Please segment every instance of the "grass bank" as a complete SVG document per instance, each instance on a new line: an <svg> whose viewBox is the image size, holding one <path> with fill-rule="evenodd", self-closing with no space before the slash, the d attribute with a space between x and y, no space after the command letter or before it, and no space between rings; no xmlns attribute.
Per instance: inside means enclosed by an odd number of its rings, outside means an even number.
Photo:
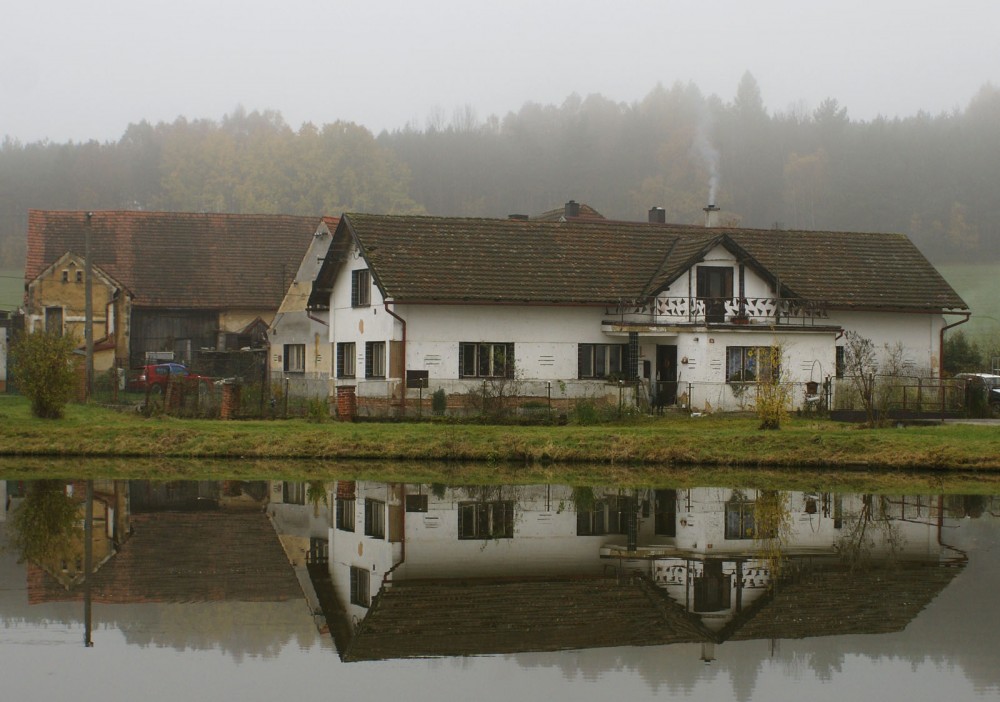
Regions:
<svg viewBox="0 0 1000 702"><path fill-rule="evenodd" d="M914 470L1000 473L1000 428L992 426L955 425L869 430L823 420L792 418L779 431L759 432L756 419L726 416L693 418L678 415L614 425L586 426L489 426L437 423L309 423L303 420L225 421L147 417L89 406L70 405L63 421L35 420L23 398L6 396L0 398L0 455L13 457L164 458L190 459L291 460L433 461L519 467L584 464L633 470L706 466L819 470Z"/></svg>

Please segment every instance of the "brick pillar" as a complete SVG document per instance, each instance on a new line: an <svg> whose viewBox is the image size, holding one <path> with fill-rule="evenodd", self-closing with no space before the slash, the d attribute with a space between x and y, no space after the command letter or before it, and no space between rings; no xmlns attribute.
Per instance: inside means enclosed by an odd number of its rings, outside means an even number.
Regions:
<svg viewBox="0 0 1000 702"><path fill-rule="evenodd" d="M226 420L233 419L238 412L241 400L241 386L234 383L225 383L222 387L222 396L220 408L220 419Z"/></svg>
<svg viewBox="0 0 1000 702"><path fill-rule="evenodd" d="M356 386L351 385L337 386L337 414L339 419L343 421L353 421L356 415L357 409Z"/></svg>

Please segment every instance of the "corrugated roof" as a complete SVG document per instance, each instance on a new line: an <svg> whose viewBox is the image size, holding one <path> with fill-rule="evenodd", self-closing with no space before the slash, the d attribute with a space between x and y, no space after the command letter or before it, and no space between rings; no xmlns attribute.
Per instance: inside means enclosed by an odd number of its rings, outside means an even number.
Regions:
<svg viewBox="0 0 1000 702"><path fill-rule="evenodd" d="M278 308L322 217L119 211L95 211L91 218L93 262L135 294L134 304L141 307L212 309L225 308ZM85 211L29 211L28 249L25 275L28 282L68 250L83 256L88 219Z"/></svg>
<svg viewBox="0 0 1000 702"><path fill-rule="evenodd" d="M896 234L730 229L601 220L555 222L345 214L337 234L341 237L352 235L359 243L385 296L399 302L608 303L655 294L700 260L715 245L724 245L766 277L781 283L783 294L828 304L835 308L923 310L967 310L965 303L906 236ZM320 292L329 292L331 272L327 266L318 280Z"/></svg>

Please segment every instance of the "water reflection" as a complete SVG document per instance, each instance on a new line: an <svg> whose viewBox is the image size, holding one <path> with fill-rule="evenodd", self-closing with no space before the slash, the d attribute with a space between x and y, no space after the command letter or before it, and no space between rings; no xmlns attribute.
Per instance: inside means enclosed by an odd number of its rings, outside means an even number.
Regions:
<svg viewBox="0 0 1000 702"><path fill-rule="evenodd" d="M238 655L273 652L293 636L301 641L330 636L343 662L423 657L537 653L631 646L685 645L709 662L737 643L900 632L965 569L968 557L952 538L961 519L994 511L994 498L789 492L743 488L618 489L559 486L455 486L358 481L310 482L205 482L93 481L92 538L84 539L85 485L74 481L3 482L5 532L21 561L26 603L0 594L0 619L28 621L39 607L64 621L89 591L92 602L105 608L105 624L122 630L131 644L230 648ZM281 629L289 607L307 607L315 619L311 632ZM83 554L89 542L94 564L88 578ZM4 579L15 570L9 553L3 560ZM118 617L121 605L141 606ZM253 619L252 635L238 625Z"/></svg>

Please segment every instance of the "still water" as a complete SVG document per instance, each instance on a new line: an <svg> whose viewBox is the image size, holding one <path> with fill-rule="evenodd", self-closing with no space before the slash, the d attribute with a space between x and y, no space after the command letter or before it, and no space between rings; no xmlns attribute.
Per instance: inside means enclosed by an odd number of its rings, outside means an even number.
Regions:
<svg viewBox="0 0 1000 702"><path fill-rule="evenodd" d="M228 699L265 700L320 696L347 699L509 699L890 700L1000 699L998 519L1000 497L854 494L710 487L677 489L587 488L554 485L458 486L347 481L313 483L106 481L1 482L0 539L0 700Z"/></svg>

